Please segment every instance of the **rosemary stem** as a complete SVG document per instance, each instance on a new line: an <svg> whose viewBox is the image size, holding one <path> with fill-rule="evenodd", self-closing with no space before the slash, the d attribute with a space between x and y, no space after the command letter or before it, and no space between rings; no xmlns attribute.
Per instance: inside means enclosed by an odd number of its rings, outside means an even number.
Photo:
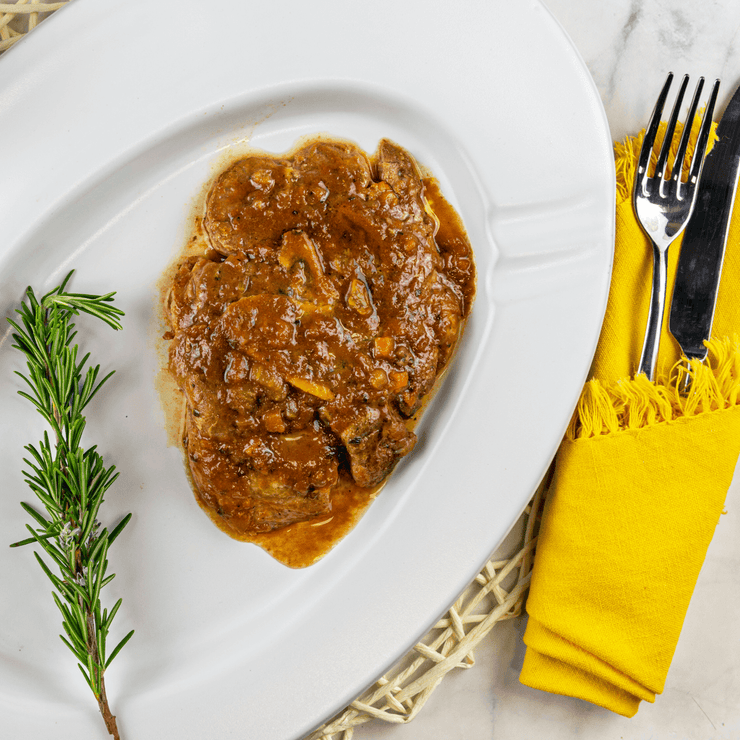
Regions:
<svg viewBox="0 0 740 740"><path fill-rule="evenodd" d="M101 319L114 329L120 329L119 317L124 313L111 305L113 293L102 296L66 292L71 272L59 286L38 300L30 287L26 293L26 300L18 311L20 323L9 320L14 330L15 347L26 355L29 376L22 376L33 393L19 392L40 410L54 431L55 452L46 433L38 449L31 444L26 447L34 462L25 461L30 469L25 471L26 480L46 509L48 518L38 513L28 504L21 504L36 522L36 528L26 525L33 537L10 546L38 543L59 569L59 575L53 574L43 558L36 553L36 558L55 588L53 598L62 615L64 630L69 639L60 636L79 661L79 667L95 697L108 732L116 740L120 740L116 719L109 706L104 679L105 669L132 635L132 631L117 645L106 662L106 639L114 613L119 609L120 598L109 618L105 609L101 618L100 589L114 577L106 575L108 547L130 520L130 513L114 529L112 539L106 528L101 528L97 518L103 495L117 477L113 466L106 470L102 458L94 446L84 450L79 446L86 420L81 411L112 373L97 381L99 366L83 372L89 355L77 361L78 346L71 343L77 333L71 318L81 312Z"/></svg>
<svg viewBox="0 0 740 740"><path fill-rule="evenodd" d="M93 660L95 676L93 683L94 686L99 686L99 692L95 694L98 704L100 712L110 735L116 740L120 740L120 737L117 725L116 718L112 713L109 706L105 686L104 675L105 669L98 651L97 644L95 637L96 632L95 627L94 616L88 608L86 613L88 638L87 649Z"/></svg>

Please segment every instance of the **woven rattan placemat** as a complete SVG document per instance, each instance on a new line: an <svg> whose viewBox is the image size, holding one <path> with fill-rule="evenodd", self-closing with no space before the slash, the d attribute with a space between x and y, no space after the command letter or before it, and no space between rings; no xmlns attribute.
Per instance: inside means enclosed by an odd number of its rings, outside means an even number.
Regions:
<svg viewBox="0 0 740 740"><path fill-rule="evenodd" d="M429 697L451 670L471 668L474 664L473 650L489 633L498 622L520 615L529 581L542 495L542 487L536 494L515 531L522 531L521 540L514 555L503 557L494 555L446 614L420 642L378 681L337 716L310 735L308 740L351 740L354 728L371 720L400 724L409 722L420 712ZM29 0L19 0L15 3L0 3L0 53L8 49L52 13L70 2L40 3Z"/></svg>
<svg viewBox="0 0 740 740"><path fill-rule="evenodd" d="M4 51L14 44L34 28L51 13L67 4L69 0L62 2L41 3L28 0L17 0L17 2L5 3L0 3L0 52Z"/></svg>
<svg viewBox="0 0 740 740"><path fill-rule="evenodd" d="M546 486L543 481L514 531L522 533L516 553L508 557L493 556L473 581L462 593L444 617L400 660L377 682L335 717L309 736L306 740L351 740L354 728L373 719L397 724L408 723L420 712L429 697L450 671L460 668L469 670L474 664L474 649L498 623L520 615L529 583L537 530Z"/></svg>

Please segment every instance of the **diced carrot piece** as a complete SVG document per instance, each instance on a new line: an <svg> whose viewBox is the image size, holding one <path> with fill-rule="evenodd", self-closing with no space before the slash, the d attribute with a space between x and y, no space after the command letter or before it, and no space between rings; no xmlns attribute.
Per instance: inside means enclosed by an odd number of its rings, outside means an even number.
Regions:
<svg viewBox="0 0 740 740"><path fill-rule="evenodd" d="M376 337L374 340L374 355L378 358L389 359L391 356L395 347L395 342L393 337Z"/></svg>
<svg viewBox="0 0 740 740"><path fill-rule="evenodd" d="M408 385L408 373L405 371L390 371L390 377L391 389L394 393L400 391Z"/></svg>

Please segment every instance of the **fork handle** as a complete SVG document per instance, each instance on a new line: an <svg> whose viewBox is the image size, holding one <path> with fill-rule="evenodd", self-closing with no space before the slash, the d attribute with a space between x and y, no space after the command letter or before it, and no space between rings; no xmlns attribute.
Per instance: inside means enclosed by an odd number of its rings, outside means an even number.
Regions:
<svg viewBox="0 0 740 740"><path fill-rule="evenodd" d="M653 267L652 286L649 311L643 347L637 374L645 373L653 381L656 364L665 307L667 276L667 249L661 250L653 241Z"/></svg>

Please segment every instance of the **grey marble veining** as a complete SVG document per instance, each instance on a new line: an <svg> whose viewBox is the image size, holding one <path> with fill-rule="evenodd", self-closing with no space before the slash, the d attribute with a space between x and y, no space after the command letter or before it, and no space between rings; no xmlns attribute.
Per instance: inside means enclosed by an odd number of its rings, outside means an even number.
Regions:
<svg viewBox="0 0 740 740"><path fill-rule="evenodd" d="M588 2L584 0L546 0L546 5L563 26L578 49L594 79L603 101L613 138L617 140L640 129L647 120L658 92L669 71L679 74L688 73L695 79L702 75L709 80L720 76L722 85L718 108L719 112L740 82L740 3L730 0L621 0L606 2Z"/></svg>

